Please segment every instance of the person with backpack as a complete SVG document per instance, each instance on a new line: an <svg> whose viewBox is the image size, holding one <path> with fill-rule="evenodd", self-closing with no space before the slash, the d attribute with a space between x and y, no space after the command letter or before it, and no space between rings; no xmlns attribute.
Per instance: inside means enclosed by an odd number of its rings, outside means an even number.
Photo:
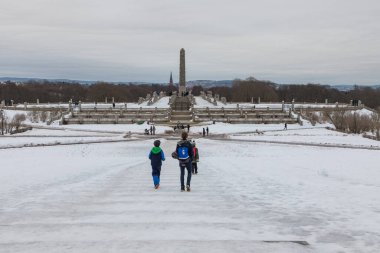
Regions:
<svg viewBox="0 0 380 253"><path fill-rule="evenodd" d="M194 140L193 142L193 151L194 159L192 161L192 174L198 174L198 169L197 164L199 161L199 156L198 147L197 149L196 144Z"/></svg>
<svg viewBox="0 0 380 253"><path fill-rule="evenodd" d="M160 175L162 163L162 161L165 161L165 156L163 151L160 147L160 140L155 140L154 142L154 146L151 150L149 154L149 158L151 161L152 171L152 175L155 189L158 189L160 185Z"/></svg>
<svg viewBox="0 0 380 253"><path fill-rule="evenodd" d="M185 175L185 170L186 168L187 172L186 191L190 191L190 186L192 171L193 149L192 144L187 140L188 134L188 133L184 131L181 136L182 140L177 143L176 150L175 152L178 158L181 172L180 181L181 179L181 191L185 191L184 177Z"/></svg>

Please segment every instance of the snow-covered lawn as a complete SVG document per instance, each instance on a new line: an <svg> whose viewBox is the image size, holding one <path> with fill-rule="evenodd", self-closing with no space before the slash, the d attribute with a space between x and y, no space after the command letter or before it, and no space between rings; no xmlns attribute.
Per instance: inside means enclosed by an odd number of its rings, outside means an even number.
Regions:
<svg viewBox="0 0 380 253"><path fill-rule="evenodd" d="M27 136L35 136L46 137L53 136L70 137L74 137L78 136L82 137L91 136L112 136L116 134L114 134L97 132L92 132L80 131L80 132L73 130L63 129L59 128L55 129L53 128L45 129L33 128L32 130L21 133L12 136L14 137ZM107 128L104 128L105 132Z"/></svg>
<svg viewBox="0 0 380 253"><path fill-rule="evenodd" d="M146 121L142 124L100 124L74 125L76 124L70 125L52 125L52 127L60 129L77 130L99 131L100 132L104 131L105 132L112 132L129 133L127 132L138 133L143 134L145 129L150 129L150 125L148 125ZM167 126L163 126L155 125L156 129L156 134L162 134L167 130L173 130L173 129Z"/></svg>
<svg viewBox="0 0 380 253"><path fill-rule="evenodd" d="M297 143L326 144L332 144L365 147L380 147L380 142L362 137L362 135L341 133L336 131L328 130L323 126L331 126L327 124L319 125L314 127L309 124L302 126L295 124L288 124L288 130L284 130L284 124L248 124L204 123L206 124L192 126L189 133L195 137L201 137L203 128L208 127L211 136L217 134L224 134L228 135L230 139L243 140L284 142ZM66 143L100 140L99 141L120 139L126 134L130 132L133 134L143 134L145 129L149 129L151 126L146 123L140 124L113 124L75 125L65 125L53 124L49 126L45 126L42 124L31 124L37 127L42 127L47 129L32 128L34 130L4 138L0 136L0 147L20 145ZM156 135L164 134L166 130L173 130L168 126L164 126L156 125Z"/></svg>
<svg viewBox="0 0 380 253"><path fill-rule="evenodd" d="M19 134L13 135L0 136L0 148L13 147L44 145L61 144L76 143L102 141L123 140L123 134L114 134L98 132L94 132L78 131L62 129L59 128L55 129L43 129L33 128L32 130L24 132Z"/></svg>
<svg viewBox="0 0 380 253"><path fill-rule="evenodd" d="M9 137L0 137L0 148L15 147L27 146L46 145L71 144L69 143L96 142L101 142L110 141L123 140L123 136L81 136L83 137L77 136L69 136L43 137L45 138L37 137L32 137L24 137L20 138L20 137L15 138Z"/></svg>
<svg viewBox="0 0 380 253"><path fill-rule="evenodd" d="M199 133L203 132L203 128L209 127L210 134L226 134L239 133L252 132L259 131L263 131L284 130L284 124L237 124L221 123L217 123L213 124L209 123L207 124L203 124L196 126L191 127L191 131ZM288 129L301 129L313 127L310 125L301 126L298 124L288 124ZM319 126L320 127L323 125Z"/></svg>
<svg viewBox="0 0 380 253"><path fill-rule="evenodd" d="M178 163L169 156L177 142L162 139L162 147L167 157L162 169L161 188L155 192L152 182L150 164L147 158L153 139L122 143L26 148L0 151L0 252L224 252L377 252L380 247L380 188L379 151L293 146L215 141L204 139L196 140L200 155L199 174L192 177L192 192L180 192ZM266 243L262 241L288 241L292 240L308 241L311 246L304 246L292 243Z"/></svg>
<svg viewBox="0 0 380 253"><path fill-rule="evenodd" d="M234 103L229 102L226 104L224 104L219 101L217 101L217 106L212 103L211 103L199 96L195 96L196 103L195 108L204 108L209 107L210 109L213 108L237 108L239 104L239 108L250 108L254 107L257 109L265 109L268 107L272 109L282 109L282 103L280 102L276 102L270 103L266 102L258 103L240 103L232 102ZM295 102L293 106L297 109L306 108L313 108L317 109L330 108L336 107L336 104L334 103L325 104L321 103L315 104L317 103L299 103ZM285 105L285 109L287 110L293 105L289 102L286 102ZM342 107L346 107L349 105L345 104L340 104L337 106ZM371 112L365 109L367 113L371 113Z"/></svg>
<svg viewBox="0 0 380 253"><path fill-rule="evenodd" d="M294 128L289 128L292 130L276 131L267 131L262 134L250 134L232 135L230 139L251 140L280 141L287 142L313 143L314 144L331 144L346 145L364 147L380 147L380 141L377 141L362 137L361 135L355 134L348 134L326 129L327 128L306 128L304 129L300 128L294 131Z"/></svg>
<svg viewBox="0 0 380 253"><path fill-rule="evenodd" d="M168 108L169 98L171 97L163 97L160 99L155 103L151 105L148 105L148 102L144 102L140 104L136 103L115 102L115 108L125 108L125 106L128 108L156 108L154 107L161 108ZM49 104L31 104L27 105L27 108L61 108L66 109L70 108L68 103L64 103L58 104L51 103ZM84 109L89 108L87 109L99 108L97 109L113 108L113 104L111 102L107 103L87 103L87 102L81 104L82 108ZM22 104L15 106L19 109L24 109L26 105ZM73 108L77 108L76 104L72 104Z"/></svg>

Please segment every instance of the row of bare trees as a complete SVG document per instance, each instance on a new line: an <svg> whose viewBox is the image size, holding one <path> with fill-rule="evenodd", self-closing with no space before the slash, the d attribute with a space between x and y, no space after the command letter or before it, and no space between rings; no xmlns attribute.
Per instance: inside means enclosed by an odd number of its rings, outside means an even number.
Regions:
<svg viewBox="0 0 380 253"><path fill-rule="evenodd" d="M380 141L380 108L371 112L367 113L363 113L363 111L357 110L358 111L346 110L343 108L336 108L330 109L326 108L321 111L303 112L301 111L302 116L308 120L314 125L318 123L322 124L328 122L334 125L335 129L341 132L367 135L368 133L372 133L372 137Z"/></svg>
<svg viewBox="0 0 380 253"><path fill-rule="evenodd" d="M267 81L262 81L251 78L244 80L235 80L232 87L214 87L210 89L216 94L226 97L228 101L239 102L248 102L252 101L257 102L259 97L261 101L268 102L277 102L284 101L288 102L294 100L300 102L315 102L324 103L326 98L331 103L339 102L344 103L348 103L352 100L360 100L369 107L375 108L380 106L380 88L376 88L355 86L353 90L345 91L341 91L326 85L309 84L305 85L280 85Z"/></svg>
<svg viewBox="0 0 380 253"><path fill-rule="evenodd" d="M8 117L7 115L3 115L2 124L3 130L4 134L12 133L16 132L20 129L21 125L26 119L26 118L25 114L16 114L12 116L14 117Z"/></svg>
<svg viewBox="0 0 380 253"><path fill-rule="evenodd" d="M22 103L24 102L35 103L38 98L41 103L52 102L57 102L68 101L71 99L74 101L86 101L90 102L99 101L104 101L107 96L109 98L114 97L118 101L127 101L136 102L139 97L144 97L149 93L164 91L168 93L177 89L173 86L152 84L152 85L143 84L139 85L129 84L121 84L117 85L110 83L100 82L90 85L84 85L77 83L53 82L45 81L41 82L35 81L29 81L29 82L18 84L11 82L0 84L0 100L4 100L8 101L12 100L16 103Z"/></svg>
<svg viewBox="0 0 380 253"><path fill-rule="evenodd" d="M335 127L337 130L345 132L354 133L358 134L366 132L372 132L374 133L379 131L380 125L380 118L378 112L371 115L365 115L355 112L336 109L337 110L331 111L325 111L324 114Z"/></svg>
<svg viewBox="0 0 380 253"><path fill-rule="evenodd" d="M214 87L207 89L201 86L195 86L191 88L194 95L199 95L201 91L210 90L215 94L219 94L222 97L226 97L228 101L237 102L249 102L253 99L255 103L259 99L264 102L277 102L284 101L288 102L294 99L299 102L325 102L325 98L330 102L339 102L348 103L352 100L360 100L366 105L372 108L380 107L380 88L362 87L356 86L353 90L347 91L340 91L329 86L312 84L302 85L280 85L267 81L261 81L254 78L249 78L245 80L238 79L234 81L232 86ZM116 84L103 82L99 82L91 85L84 85L77 83L54 82L44 81L31 81L20 84L16 84L12 82L7 82L0 85L0 100L14 100L15 103L32 102L36 102L37 98L41 102L54 102L74 100L87 102L104 101L106 97L113 97L118 101L123 101L136 102L139 97L144 97L149 93L164 91L168 93L177 90L175 86L171 85L147 84Z"/></svg>

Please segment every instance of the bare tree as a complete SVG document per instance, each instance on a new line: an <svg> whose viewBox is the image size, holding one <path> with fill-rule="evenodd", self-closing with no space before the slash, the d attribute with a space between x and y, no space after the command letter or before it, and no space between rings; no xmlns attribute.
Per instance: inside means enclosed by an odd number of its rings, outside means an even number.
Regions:
<svg viewBox="0 0 380 253"><path fill-rule="evenodd" d="M333 110L325 109L324 111L324 115L328 118L335 127L337 130L344 131L345 129L345 118L346 110L338 108L336 108Z"/></svg>
<svg viewBox="0 0 380 253"><path fill-rule="evenodd" d="M12 127L11 125L11 131L12 131L14 127L16 131L18 131L22 123L22 122L26 120L26 118L25 114L16 114L12 119L11 123Z"/></svg>
<svg viewBox="0 0 380 253"><path fill-rule="evenodd" d="M365 132L373 131L374 122L372 118L366 115L360 115L359 113L353 112L355 113L348 113L345 117L345 123L349 132L359 134Z"/></svg>

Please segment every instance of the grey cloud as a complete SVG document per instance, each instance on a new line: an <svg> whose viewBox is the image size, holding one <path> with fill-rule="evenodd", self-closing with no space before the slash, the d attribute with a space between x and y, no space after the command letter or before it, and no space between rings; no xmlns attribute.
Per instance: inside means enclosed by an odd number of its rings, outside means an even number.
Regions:
<svg viewBox="0 0 380 253"><path fill-rule="evenodd" d="M185 47L187 54L187 78L192 79L223 79L244 78L250 75L283 83L292 82L351 83L368 84L379 83L380 53L378 49L380 42L380 2L372 0L357 1L271 0L266 1L186 0L113 0L109 1L91 0L48 0L18 1L2 0L0 4L0 75L8 76L15 72L18 76L55 77L59 78L140 81L167 81L170 70L177 76L180 48Z"/></svg>

